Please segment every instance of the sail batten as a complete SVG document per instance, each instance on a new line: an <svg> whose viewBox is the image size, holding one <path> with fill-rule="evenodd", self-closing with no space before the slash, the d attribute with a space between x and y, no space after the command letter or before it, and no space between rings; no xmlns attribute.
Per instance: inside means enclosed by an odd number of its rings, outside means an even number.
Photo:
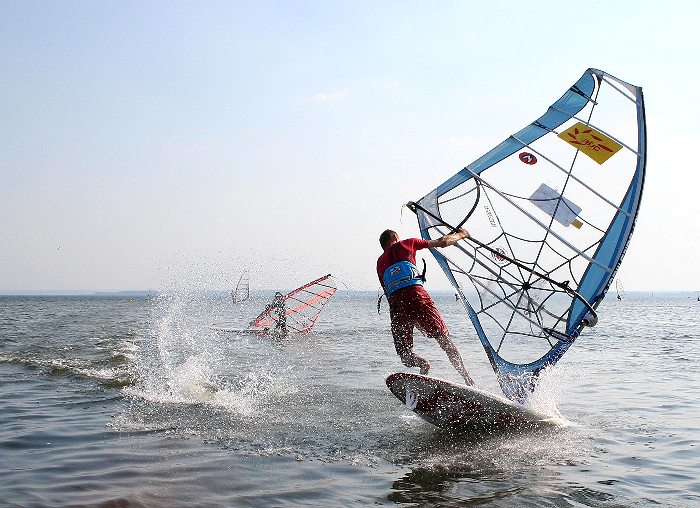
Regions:
<svg viewBox="0 0 700 508"><path fill-rule="evenodd" d="M417 215L421 236L431 240L462 226L473 236L442 252L431 250L461 300L507 396L522 401L535 386L538 372L559 360L586 326L593 326L598 318L596 311L620 264L629 243L639 209L646 167L646 132L642 89L597 69L588 69L543 115L452 176L422 198L408 205Z"/></svg>

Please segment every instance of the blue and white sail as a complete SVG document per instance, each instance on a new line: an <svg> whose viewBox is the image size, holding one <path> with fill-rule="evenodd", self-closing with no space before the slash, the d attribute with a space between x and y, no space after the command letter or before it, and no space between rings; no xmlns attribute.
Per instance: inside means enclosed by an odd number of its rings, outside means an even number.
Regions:
<svg viewBox="0 0 700 508"><path fill-rule="evenodd" d="M586 326L593 326L599 320L595 310L605 295L625 253L637 216L644 182L646 158L646 130L642 89L596 69L589 69L545 114L476 160L409 207L416 212L423 239L435 239L460 227L467 229L473 237L433 253L464 304L506 396L522 402L534 388L540 371L558 361Z"/></svg>

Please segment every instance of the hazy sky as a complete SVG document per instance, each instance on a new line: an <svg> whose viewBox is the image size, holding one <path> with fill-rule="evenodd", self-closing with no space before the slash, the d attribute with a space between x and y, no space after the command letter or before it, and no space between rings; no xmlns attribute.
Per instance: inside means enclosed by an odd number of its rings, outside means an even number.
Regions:
<svg viewBox="0 0 700 508"><path fill-rule="evenodd" d="M467 164L542 114L588 67L596 67L644 88L648 129L648 172L638 225L619 274L626 290L700 290L699 188L697 97L700 3L693 1L508 2L504 1L142 1L0 1L0 290L157 289L174 281L213 289L233 286L243 266L249 267L254 288L289 288L331 271L353 289L377 289L378 233L390 226L404 236L418 236L415 215L400 205L419 198ZM434 264L428 288L449 287Z"/></svg>

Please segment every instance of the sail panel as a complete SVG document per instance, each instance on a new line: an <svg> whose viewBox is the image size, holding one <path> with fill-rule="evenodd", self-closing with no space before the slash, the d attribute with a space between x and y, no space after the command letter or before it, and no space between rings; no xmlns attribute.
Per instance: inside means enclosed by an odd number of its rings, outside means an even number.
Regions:
<svg viewBox="0 0 700 508"><path fill-rule="evenodd" d="M595 84L592 73L587 71L563 96L548 109L546 113L534 122L504 141L468 166L471 171L462 170L437 188L437 194L441 195L472 177L472 172L478 174L504 159L512 155L534 141L549 133L578 113L586 106L593 91Z"/></svg>
<svg viewBox="0 0 700 508"><path fill-rule="evenodd" d="M579 291L583 297L590 302L598 303L599 299L603 298L612 280L614 272L602 270L599 266L601 263L613 270L617 268L622 258L634 225L634 219L641 195L643 179L641 173L644 169L640 167L639 176L635 177L626 198L621 211L617 213L606 234L600 244L599 250L595 258L599 264L591 264L580 285ZM567 333L572 334L587 312L581 301L575 301L572 310L568 323Z"/></svg>

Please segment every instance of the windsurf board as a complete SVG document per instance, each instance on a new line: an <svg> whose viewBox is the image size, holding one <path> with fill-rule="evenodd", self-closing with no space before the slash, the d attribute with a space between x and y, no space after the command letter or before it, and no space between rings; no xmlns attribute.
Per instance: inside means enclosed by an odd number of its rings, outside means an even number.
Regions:
<svg viewBox="0 0 700 508"><path fill-rule="evenodd" d="M387 385L394 395L418 416L428 422L442 428L457 430L491 431L509 429L530 429L547 426L563 426L568 422L564 419L549 416L530 409L497 395L475 388L432 377L410 373L399 372L389 375L386 380Z"/></svg>

